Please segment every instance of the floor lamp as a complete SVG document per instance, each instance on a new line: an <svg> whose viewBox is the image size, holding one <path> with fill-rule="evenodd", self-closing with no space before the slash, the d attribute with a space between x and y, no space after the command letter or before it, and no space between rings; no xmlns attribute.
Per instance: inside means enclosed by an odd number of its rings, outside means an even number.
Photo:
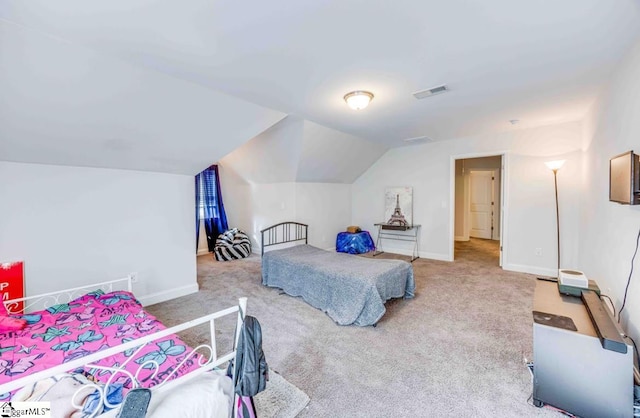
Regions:
<svg viewBox="0 0 640 418"><path fill-rule="evenodd" d="M545 163L547 167L553 171L554 177L555 194L556 216L557 245L557 274L559 274L560 266L560 243L559 220L558 192L557 179L557 174L558 170L562 167L566 160L557 160L555 161L550 161Z"/></svg>

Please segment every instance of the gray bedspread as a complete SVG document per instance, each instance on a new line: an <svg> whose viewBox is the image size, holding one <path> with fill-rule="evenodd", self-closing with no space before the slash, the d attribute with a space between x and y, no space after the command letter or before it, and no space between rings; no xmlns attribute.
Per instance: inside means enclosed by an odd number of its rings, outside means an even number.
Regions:
<svg viewBox="0 0 640 418"><path fill-rule="evenodd" d="M262 283L267 286L280 288L291 296L300 296L309 304L324 311L336 322L341 325L353 324L362 326L373 325L383 316L386 310L384 304L387 299L401 297L414 298L415 285L412 264L401 260L373 259L346 254L327 251L308 245L300 245L292 247L268 252L262 256Z"/></svg>

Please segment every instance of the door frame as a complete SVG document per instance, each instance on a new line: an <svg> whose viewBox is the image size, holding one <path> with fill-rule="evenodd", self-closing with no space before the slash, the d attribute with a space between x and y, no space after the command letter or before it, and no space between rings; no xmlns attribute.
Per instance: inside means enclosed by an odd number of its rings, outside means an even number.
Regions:
<svg viewBox="0 0 640 418"><path fill-rule="evenodd" d="M502 201L500 197L498 204L494 204L492 210L492 224L498 228L497 235L495 232L496 228L493 229L491 239L500 241L501 237L500 235L501 233L500 231L502 227L501 217L502 207ZM494 177L493 184L493 194L494 198L497 195L501 197L502 193L502 166L501 168L492 170L493 176ZM500 206L499 210L496 210L496 206L499 204ZM496 183L496 178L500 180L499 183ZM496 222L496 218L498 218L498 222Z"/></svg>
<svg viewBox="0 0 640 418"><path fill-rule="evenodd" d="M449 248L448 261L454 261L455 233L455 170L456 160L497 156L501 156L502 161L501 165L500 216L500 245L501 249L500 253L499 266L503 268L504 265L508 265L508 249L509 251L507 229L508 221L508 198L509 184L508 177L509 151L495 151L490 152L463 154L450 156L450 202L449 207L450 211L449 218Z"/></svg>

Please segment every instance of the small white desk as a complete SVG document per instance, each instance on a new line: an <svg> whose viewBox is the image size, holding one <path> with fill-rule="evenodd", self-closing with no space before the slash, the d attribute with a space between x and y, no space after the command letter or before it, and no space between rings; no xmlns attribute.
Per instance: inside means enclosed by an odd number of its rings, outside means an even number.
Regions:
<svg viewBox="0 0 640 418"><path fill-rule="evenodd" d="M376 251L372 255L376 256L385 252L382 249L381 240L386 239L400 241L406 241L411 242L414 244L410 262L412 262L419 258L419 235L420 225L411 225L405 226L395 225L391 225L384 223L373 224L377 227Z"/></svg>

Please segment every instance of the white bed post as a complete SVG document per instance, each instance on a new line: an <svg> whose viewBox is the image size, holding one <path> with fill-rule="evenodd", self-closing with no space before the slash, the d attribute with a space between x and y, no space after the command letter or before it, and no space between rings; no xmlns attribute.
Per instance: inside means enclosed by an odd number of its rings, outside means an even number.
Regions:
<svg viewBox="0 0 640 418"><path fill-rule="evenodd" d="M216 361L218 359L216 341L215 320L212 319L209 324L210 326L210 335L212 354L212 361Z"/></svg>
<svg viewBox="0 0 640 418"><path fill-rule="evenodd" d="M236 331L235 340L235 346L237 347L238 342L240 335L241 329L246 311L247 307L247 297L241 297L238 302L239 306L239 310L238 314Z"/></svg>
<svg viewBox="0 0 640 418"><path fill-rule="evenodd" d="M133 289L132 285L133 281L133 274L128 274L126 278L127 278L127 291L131 293L133 293Z"/></svg>
<svg viewBox="0 0 640 418"><path fill-rule="evenodd" d="M243 322L247 307L247 297L241 297L238 302L239 308L237 320L236 331L234 338L234 347L237 352L239 339L242 328ZM234 386L233 390L234 390L233 402L232 413L232 417L237 417L237 395L235 391L235 379L237 371L237 363L234 358L232 379Z"/></svg>

